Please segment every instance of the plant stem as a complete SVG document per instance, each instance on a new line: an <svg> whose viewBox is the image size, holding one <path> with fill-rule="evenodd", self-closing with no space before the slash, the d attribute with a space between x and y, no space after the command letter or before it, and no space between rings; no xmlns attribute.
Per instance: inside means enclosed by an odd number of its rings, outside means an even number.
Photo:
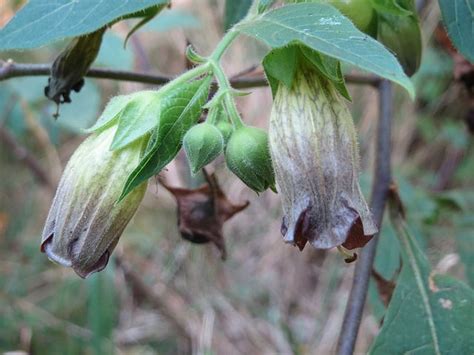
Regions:
<svg viewBox="0 0 474 355"><path fill-rule="evenodd" d="M220 62L221 58L226 50L239 34L235 29L230 29L221 40L209 58L210 61L214 60L218 63Z"/></svg>
<svg viewBox="0 0 474 355"><path fill-rule="evenodd" d="M376 142L376 156L374 176L372 187L371 209L375 220L380 230L391 181L391 124L393 112L392 89L391 83L386 80L381 80L379 87L379 111L380 117L378 122ZM341 332L339 338L337 352L340 355L352 355L353 353L364 308L378 240L378 234L361 250L359 261L356 266L351 290L346 308Z"/></svg>
<svg viewBox="0 0 474 355"><path fill-rule="evenodd" d="M154 85L163 85L173 80L173 77L133 71L119 70L105 68L91 68L86 75L86 77L98 79L104 79L126 81ZM51 69L51 64L17 63L11 61L3 62L0 59L0 82L11 79L20 77L41 76L46 76L50 75ZM243 89L257 87L263 87L268 85L267 80L262 76L245 78L240 76L229 81L234 89ZM351 84L377 86L379 80L376 76L347 74L346 81Z"/></svg>
<svg viewBox="0 0 474 355"><path fill-rule="evenodd" d="M213 72L216 78L219 87L219 91L222 91L224 96L224 101L225 107L228 112L231 121L235 128L243 126L243 123L237 109L232 93L233 90L229 81L227 77L223 71L219 63L211 59L210 59L209 63L211 64Z"/></svg>
<svg viewBox="0 0 474 355"><path fill-rule="evenodd" d="M185 72L176 78L166 84L159 90L162 91L162 92L175 89L175 88L184 83L208 72L211 66L208 62L207 62L203 64L195 67Z"/></svg>

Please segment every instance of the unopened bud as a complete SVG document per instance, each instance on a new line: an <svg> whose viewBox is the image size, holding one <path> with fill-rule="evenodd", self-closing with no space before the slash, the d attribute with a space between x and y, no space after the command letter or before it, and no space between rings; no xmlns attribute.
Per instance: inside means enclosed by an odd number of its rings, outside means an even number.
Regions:
<svg viewBox="0 0 474 355"><path fill-rule="evenodd" d="M202 123L192 127L185 135L183 139L183 146L189 161L191 168L192 174L196 174L203 167L211 162L222 152L224 145L224 139L221 133L214 125L206 123Z"/></svg>
<svg viewBox="0 0 474 355"><path fill-rule="evenodd" d="M268 146L268 137L267 133L260 129L248 126L243 126L236 129L231 136L227 144L225 152L226 161L228 168L244 182L248 186L256 192L262 192L269 188L274 189L274 173L271 163L271 159Z"/></svg>

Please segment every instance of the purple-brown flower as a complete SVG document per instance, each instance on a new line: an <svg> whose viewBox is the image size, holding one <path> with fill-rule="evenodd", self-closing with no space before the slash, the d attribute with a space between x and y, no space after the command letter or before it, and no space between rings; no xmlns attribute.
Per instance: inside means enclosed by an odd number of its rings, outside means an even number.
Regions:
<svg viewBox="0 0 474 355"><path fill-rule="evenodd" d="M64 266L72 267L77 274L84 278L92 273L103 270L123 231L137 209L144 195L146 188L146 182L135 189L119 202L117 200L129 175L138 165L142 148L143 140L138 140L122 149L113 151L109 149L117 127L113 126L97 133L94 133L81 144L70 159L64 171L47 218L42 236L41 250L46 253L49 259Z"/></svg>
<svg viewBox="0 0 474 355"><path fill-rule="evenodd" d="M366 202L361 192L358 180L359 170L359 157L356 133L350 112L336 90L333 84L309 67L301 67L297 72L291 88L280 83L276 94L272 111L269 133L269 141L276 180L282 199L284 216L281 229L285 241L296 245L302 250L308 241L316 248L326 249L341 246L350 249L364 246L378 230L374 222Z"/></svg>

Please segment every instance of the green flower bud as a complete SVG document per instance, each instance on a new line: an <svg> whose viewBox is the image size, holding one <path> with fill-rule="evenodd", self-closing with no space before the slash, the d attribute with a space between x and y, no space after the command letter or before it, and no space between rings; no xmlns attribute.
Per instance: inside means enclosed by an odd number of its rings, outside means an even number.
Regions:
<svg viewBox="0 0 474 355"><path fill-rule="evenodd" d="M378 37L381 42L391 50L392 50L408 76L412 76L418 69L421 63L422 49L422 40L421 31L418 19L416 15L404 16L399 16L384 14L379 16L378 27Z"/></svg>
<svg viewBox="0 0 474 355"><path fill-rule="evenodd" d="M284 216L282 226L282 233L286 242L296 245L302 250L308 240L314 247L325 249L342 245L349 249L363 246L378 231L360 189L358 181L359 167L359 157L356 133L350 113L332 83L326 80L313 69L302 67L297 72L291 89L280 83L273 105L269 133L269 144L277 183L282 200Z"/></svg>
<svg viewBox="0 0 474 355"><path fill-rule="evenodd" d="M215 125L217 128L221 133L224 139L224 142L227 143L230 138L232 134L234 129L232 125L232 124L225 120L219 120Z"/></svg>
<svg viewBox="0 0 474 355"><path fill-rule="evenodd" d="M222 151L224 147L224 139L221 133L214 125L206 123L202 123L192 127L185 135L183 139L183 146L185 151L191 168L192 174L196 174L200 169L214 160Z"/></svg>
<svg viewBox="0 0 474 355"><path fill-rule="evenodd" d="M46 253L49 259L62 265L72 267L77 274L84 278L94 272L102 271L107 264L109 257L117 243L124 229L136 211L144 195L146 188L145 183L140 186L127 195L120 203L116 202L130 173L135 169L139 162L143 144L143 140L139 140L120 150L110 151L110 146L116 131L116 126L112 126L98 133L94 133L79 146L68 162L61 179L46 221L42 236L41 250Z"/></svg>
<svg viewBox="0 0 474 355"><path fill-rule="evenodd" d="M226 161L228 168L244 182L248 186L256 192L264 192L268 187L274 189L274 173L272 168L270 155L268 147L268 136L263 130L253 127L243 126L236 129L231 136L226 146L225 155Z"/></svg>

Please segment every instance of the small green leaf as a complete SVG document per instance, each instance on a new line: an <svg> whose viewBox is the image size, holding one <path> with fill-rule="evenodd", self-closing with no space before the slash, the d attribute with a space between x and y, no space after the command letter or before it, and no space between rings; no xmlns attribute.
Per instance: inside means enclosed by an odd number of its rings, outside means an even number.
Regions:
<svg viewBox="0 0 474 355"><path fill-rule="evenodd" d="M307 47L301 47L301 50L306 59L310 61L325 77L333 83L340 94L348 100L351 101L350 95L346 87L344 77L342 73L341 66L339 61L335 59L322 54L316 51L312 50Z"/></svg>
<svg viewBox="0 0 474 355"><path fill-rule="evenodd" d="M432 271L426 257L422 252L396 207L392 207L391 214L391 219L400 242L403 263L401 272L397 280L397 284L387 311L382 328L371 348L370 354L405 354L409 353L426 354L470 354L474 352L474 340L472 336L472 316L474 312L474 292L465 284L448 276L436 274Z"/></svg>
<svg viewBox="0 0 474 355"><path fill-rule="evenodd" d="M377 12L387 14L399 16L407 16L412 14L412 11L410 11L400 6L397 0L369 0L371 3L373 7Z"/></svg>
<svg viewBox="0 0 474 355"><path fill-rule="evenodd" d="M89 133L104 129L115 123L118 118L120 113L133 98L134 94L128 95L122 95L113 97L107 104L103 112L94 125L84 131L87 133Z"/></svg>
<svg viewBox="0 0 474 355"><path fill-rule="evenodd" d="M458 50L472 63L474 63L474 42L473 38L474 34L474 5L472 0L439 0L439 4L441 11L444 25L446 26L449 36Z"/></svg>
<svg viewBox="0 0 474 355"><path fill-rule="evenodd" d="M181 147L183 137L188 130L196 123L200 116L203 104L207 101L211 77L209 77L183 84L178 88L170 92L162 91L162 95L160 113L157 127L154 132L148 145L145 155L138 166L130 175L125 185L121 195L119 201L123 199L128 193L145 181L162 170L176 155Z"/></svg>
<svg viewBox="0 0 474 355"><path fill-rule="evenodd" d="M283 48L278 48L271 51L266 55L263 61L263 66L271 87L273 96L275 96L278 87L278 83L281 82L290 89L292 85L298 65L297 56L297 46L288 46Z"/></svg>
<svg viewBox="0 0 474 355"><path fill-rule="evenodd" d="M128 33L124 41L124 46L125 48L129 38L137 31L142 27L152 20L152 19L156 17L157 14L161 12L166 5L167 4L162 4L164 5L156 6L152 7L146 10L140 21L136 24L133 27Z"/></svg>
<svg viewBox="0 0 474 355"><path fill-rule="evenodd" d="M247 14L252 4L252 0L226 0L225 6L224 23L224 30L226 31L230 29L234 25L244 18Z"/></svg>
<svg viewBox="0 0 474 355"><path fill-rule="evenodd" d="M119 121L117 130L112 142L111 147L112 150L121 149L152 130L153 128L157 126L160 112L160 95L159 91L144 91L135 94L122 111L119 117Z"/></svg>
<svg viewBox="0 0 474 355"><path fill-rule="evenodd" d="M334 84L339 93L344 97L350 101L351 97L345 85L344 77L340 67L340 62L336 59L326 56L305 46L297 45L291 45L289 46L275 49L267 54L263 61L263 66L268 80L274 96L278 87L278 83L281 82L289 88L291 87L302 56L323 75Z"/></svg>
<svg viewBox="0 0 474 355"><path fill-rule="evenodd" d="M358 30L351 22L332 6L313 3L301 3L288 5L272 10L249 21L241 23L238 27L240 31L263 42L272 48L279 48L294 43L301 43L328 56L338 59L393 81L401 85L414 97L414 89L413 85L394 56L380 43Z"/></svg>
<svg viewBox="0 0 474 355"><path fill-rule="evenodd" d="M57 0L53 1L35 0L30 0L12 19L0 32L0 50L25 49L39 47L64 38L80 36L94 31L129 14L136 13L157 5L167 4L169 0L148 0L134 1L112 0Z"/></svg>
<svg viewBox="0 0 474 355"><path fill-rule="evenodd" d="M221 133L217 127L208 123L202 123L192 127L185 135L183 139L183 146L187 156L191 169L192 174L195 174L206 165L213 161L223 151L224 145L224 139Z"/></svg>

